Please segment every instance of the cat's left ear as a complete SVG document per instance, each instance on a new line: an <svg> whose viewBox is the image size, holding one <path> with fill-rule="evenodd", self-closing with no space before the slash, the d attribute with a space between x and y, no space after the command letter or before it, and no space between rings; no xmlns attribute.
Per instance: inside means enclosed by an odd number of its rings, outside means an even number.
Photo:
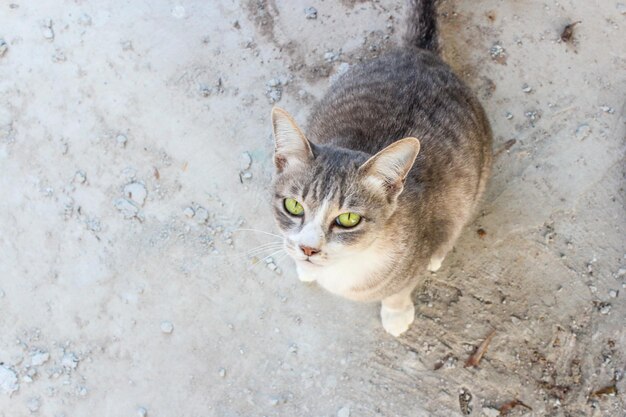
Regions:
<svg viewBox="0 0 626 417"><path fill-rule="evenodd" d="M368 185L385 193L387 197L390 201L395 200L403 190L405 180L420 150L420 144L419 140L413 137L407 137L393 143L377 153L364 163L359 169L359 171Z"/></svg>
<svg viewBox="0 0 626 417"><path fill-rule="evenodd" d="M275 141L275 149L274 162L278 172L282 172L285 168L305 164L313 158L313 154L311 145L290 115L284 110L274 106L271 113L273 130Z"/></svg>

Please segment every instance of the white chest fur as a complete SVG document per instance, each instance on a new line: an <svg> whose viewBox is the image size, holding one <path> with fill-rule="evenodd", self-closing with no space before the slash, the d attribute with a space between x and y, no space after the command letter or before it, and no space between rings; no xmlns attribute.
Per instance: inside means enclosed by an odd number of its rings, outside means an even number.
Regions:
<svg viewBox="0 0 626 417"><path fill-rule="evenodd" d="M389 258L384 250L377 245L373 245L366 250L348 257L331 262L329 265L319 266L300 261L296 263L299 278L304 281L317 281L320 286L332 293L350 299L360 301L372 301L378 299L376 295L380 286L385 282L386 278L382 275Z"/></svg>

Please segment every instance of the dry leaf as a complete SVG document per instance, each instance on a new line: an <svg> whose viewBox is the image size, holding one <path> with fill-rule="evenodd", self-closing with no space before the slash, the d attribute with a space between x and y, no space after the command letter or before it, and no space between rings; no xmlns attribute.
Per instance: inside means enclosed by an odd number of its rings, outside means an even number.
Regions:
<svg viewBox="0 0 626 417"><path fill-rule="evenodd" d="M481 344L471 356L469 357L464 366L467 367L476 367L480 362L483 356L486 352L489 345L495 334L495 330L492 330L491 332Z"/></svg>
<svg viewBox="0 0 626 417"><path fill-rule="evenodd" d="M576 21L565 26L565 27L562 32L560 37L563 42L570 42L573 36L573 30L576 25L582 22L580 21Z"/></svg>
<svg viewBox="0 0 626 417"><path fill-rule="evenodd" d="M611 385L600 389L590 394L590 397L599 397L607 395L609 396L613 396L617 395L617 389L615 385Z"/></svg>
<svg viewBox="0 0 626 417"><path fill-rule="evenodd" d="M499 409L500 414L501 416L505 416L514 408L518 406L521 406L529 410L533 409L529 406L518 400L514 400L509 402L502 405Z"/></svg>

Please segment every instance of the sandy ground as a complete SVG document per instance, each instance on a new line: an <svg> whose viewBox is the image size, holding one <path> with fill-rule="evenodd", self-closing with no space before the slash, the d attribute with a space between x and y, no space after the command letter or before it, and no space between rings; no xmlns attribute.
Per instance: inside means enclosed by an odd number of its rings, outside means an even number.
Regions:
<svg viewBox="0 0 626 417"><path fill-rule="evenodd" d="M625 176L626 6L613 0L509 1L447 0L440 5L444 55L478 93L492 121L497 159L483 209L436 275L426 276L416 293L417 320L408 333L396 340L381 330L377 305L348 302L297 281L291 261L261 245L278 239L240 228L275 232L266 193L272 172L269 114L273 101L292 112L301 123L334 74L350 64L393 47L403 29L404 4L401 0L105 1L12 0L0 3L0 134L0 416L185 416L496 416L500 406L517 399L533 409L516 406L509 416L626 416L624 370L626 363L626 214ZM478 368L464 368L464 362L492 330L496 332ZM558 40L565 24L580 20L569 43ZM316 19L306 18L309 5L317 9Z"/></svg>

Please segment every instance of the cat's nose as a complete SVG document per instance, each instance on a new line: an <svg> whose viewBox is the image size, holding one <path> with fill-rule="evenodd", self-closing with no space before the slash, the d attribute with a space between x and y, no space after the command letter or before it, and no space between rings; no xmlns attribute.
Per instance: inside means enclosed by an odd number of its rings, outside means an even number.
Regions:
<svg viewBox="0 0 626 417"><path fill-rule="evenodd" d="M320 252L320 249L318 249L306 246L300 245L300 248L305 255L308 256L312 256Z"/></svg>

